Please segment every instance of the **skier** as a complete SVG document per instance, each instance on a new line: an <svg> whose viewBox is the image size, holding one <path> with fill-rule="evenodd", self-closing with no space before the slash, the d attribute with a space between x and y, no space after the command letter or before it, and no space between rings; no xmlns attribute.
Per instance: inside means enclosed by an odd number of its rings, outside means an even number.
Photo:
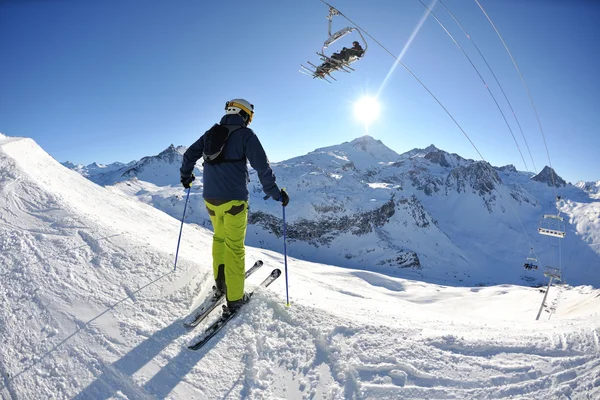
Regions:
<svg viewBox="0 0 600 400"><path fill-rule="evenodd" d="M354 57L360 58L364 54L364 50L358 41L354 41L352 48L348 49L349 48L344 47L340 53L334 53L331 58L339 60L344 62L348 62L351 56L356 56Z"/></svg>
<svg viewBox="0 0 600 400"><path fill-rule="evenodd" d="M343 63L349 63L351 55L359 59L364 54L364 50L358 41L354 41L352 48L349 49L345 47L339 52L332 53L331 59L339 61ZM332 69L335 67L334 62L327 60L317 67L316 74L322 77Z"/></svg>
<svg viewBox="0 0 600 400"><path fill-rule="evenodd" d="M287 193L279 188L265 152L257 136L248 126L251 122L254 114L254 106L244 99L233 99L225 104L226 112L219 123L215 125L188 148L184 155L180 170L182 186L189 189L195 179L193 172L195 164L200 158L204 158L203 189L203 197L214 230L212 250L215 283L213 296L219 297L225 294L227 301L227 309L232 312L238 310L248 299L248 295L244 292L245 256L244 242L246 234L249 194L247 185L249 181L247 159L256 171L265 193L270 197L286 206L290 200Z"/></svg>

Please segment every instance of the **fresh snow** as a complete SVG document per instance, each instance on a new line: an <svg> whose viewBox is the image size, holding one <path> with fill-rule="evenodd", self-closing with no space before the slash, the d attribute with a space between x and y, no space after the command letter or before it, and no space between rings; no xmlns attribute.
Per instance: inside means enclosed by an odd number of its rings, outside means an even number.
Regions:
<svg viewBox="0 0 600 400"><path fill-rule="evenodd" d="M429 399L433 398L600 399L600 290L591 286L554 286L548 296L548 305L539 321L534 321L545 289L505 284L483 287L438 284L400 278L364 269L345 268L288 258L291 307L285 307L285 278L254 296L240 315L198 353L185 348L202 327L190 332L182 327L182 320L197 307L212 287L211 232L199 225L185 224L176 272L173 265L180 221L131 196L149 186L133 180L105 189L59 164L30 139L0 136L0 266L0 396L4 399L163 399L247 398L252 399ZM266 263L247 283L255 286L274 267L284 268L282 253L248 246L247 267L260 258ZM585 241L597 240L598 222L591 213L587 221L578 217L570 222L586 232ZM563 205L565 212L594 212L595 203L570 200ZM184 192L179 189L172 206L183 212ZM260 206L275 215L280 207L273 201ZM150 192L167 190L156 185Z"/></svg>

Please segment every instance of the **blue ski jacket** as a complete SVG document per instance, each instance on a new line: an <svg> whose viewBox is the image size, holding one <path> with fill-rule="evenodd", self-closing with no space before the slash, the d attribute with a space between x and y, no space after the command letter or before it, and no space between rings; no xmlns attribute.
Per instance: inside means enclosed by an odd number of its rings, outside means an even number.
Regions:
<svg viewBox="0 0 600 400"><path fill-rule="evenodd" d="M203 198L209 200L249 200L248 188L249 176L247 161L256 170L264 191L269 196L275 200L280 201L280 190L276 183L276 179L264 150L258 138L253 131L245 126L243 118L236 114L230 114L222 117L220 124L235 130L231 132L222 151L225 160L238 160L213 164L205 163L203 177ZM195 164L203 156L205 134L190 146L184 154L180 172L182 176L189 176L193 171Z"/></svg>

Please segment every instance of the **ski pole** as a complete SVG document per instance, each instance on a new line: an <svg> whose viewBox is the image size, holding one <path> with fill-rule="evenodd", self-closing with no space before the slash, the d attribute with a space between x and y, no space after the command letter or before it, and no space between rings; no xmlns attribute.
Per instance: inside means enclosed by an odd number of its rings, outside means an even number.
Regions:
<svg viewBox="0 0 600 400"><path fill-rule="evenodd" d="M178 254L179 250L181 237L182 233L183 223L184 225L184 219L188 202L191 189L191 186L188 190L184 207L183 215L182 217L181 224L178 241L175 259L174 267L174 271L176 271L177 262L178 258Z"/></svg>
<svg viewBox="0 0 600 400"><path fill-rule="evenodd" d="M286 225L285 210L285 206L282 206L283 214L283 228L284 250L284 261L285 271L286 293L286 306L289 307L290 305L289 300L288 279L287 257L286 238Z"/></svg>
<svg viewBox="0 0 600 400"><path fill-rule="evenodd" d="M286 306L289 307L290 305L289 300L288 277L287 258L286 235L286 225L285 210L285 206L282 206L283 214L283 228L284 250L284 261L285 271L286 293ZM263 200L267 200L271 197L268 195L263 197ZM284 190L286 189L281 189Z"/></svg>

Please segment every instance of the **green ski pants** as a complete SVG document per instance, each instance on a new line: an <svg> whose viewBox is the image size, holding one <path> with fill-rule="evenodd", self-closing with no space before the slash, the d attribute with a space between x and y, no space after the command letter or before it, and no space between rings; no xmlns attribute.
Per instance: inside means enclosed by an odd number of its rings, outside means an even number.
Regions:
<svg viewBox="0 0 600 400"><path fill-rule="evenodd" d="M243 296L244 292L245 270L245 248L244 244L246 233L248 213L248 202L240 200L232 200L219 205L214 205L206 201L205 202L212 224L214 232L212 249L213 263L213 269L215 280L217 280L219 265L225 264L224 270L227 300L232 301L240 300Z"/></svg>

